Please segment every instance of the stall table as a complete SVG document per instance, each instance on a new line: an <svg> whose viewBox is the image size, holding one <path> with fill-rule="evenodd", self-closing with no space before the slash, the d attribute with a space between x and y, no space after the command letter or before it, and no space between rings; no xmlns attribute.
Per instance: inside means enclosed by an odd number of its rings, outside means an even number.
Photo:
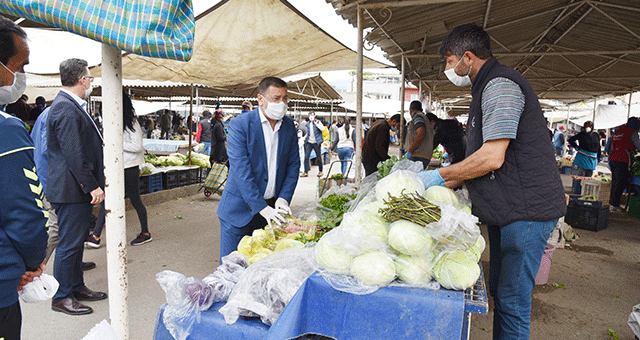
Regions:
<svg viewBox="0 0 640 340"><path fill-rule="evenodd" d="M402 287L386 287L365 295L357 295L334 290L320 274L315 273L307 279L294 296L274 324L270 327L255 319L240 319L232 325L227 325L222 315L218 311L225 303L214 304L208 311L202 313L201 322L194 324L189 340L208 339L257 339L276 340L291 339L303 334L318 334L339 339L468 339L469 326L471 313L487 314L488 306L483 274L472 289L461 291L442 289L436 290ZM154 337L157 340L168 340L172 338L162 322L163 305L159 310Z"/></svg>
<svg viewBox="0 0 640 340"><path fill-rule="evenodd" d="M157 154L168 154L178 152L178 148L188 148L189 144L189 140L175 140L153 139L149 139L143 138L143 147L147 152ZM197 144L195 141L191 144L195 145Z"/></svg>

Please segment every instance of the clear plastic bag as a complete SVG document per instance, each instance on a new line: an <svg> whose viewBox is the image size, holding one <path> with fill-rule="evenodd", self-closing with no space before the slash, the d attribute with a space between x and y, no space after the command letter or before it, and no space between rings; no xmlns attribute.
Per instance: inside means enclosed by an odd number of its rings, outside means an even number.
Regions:
<svg viewBox="0 0 640 340"><path fill-rule="evenodd" d="M419 172L424 170L424 166L422 162L418 161L412 161L408 159L403 159L399 161L391 168L390 174L398 170L406 170L414 172Z"/></svg>
<svg viewBox="0 0 640 340"><path fill-rule="evenodd" d="M233 253L222 258L222 264L211 274L201 280L168 270L156 274L156 279L166 294L167 304L163 314L163 321L167 329L176 340L185 340L190 333L193 323L200 320L200 313L210 308L213 303L225 301L229 296L235 285L240 279L249 263L246 257L238 253Z"/></svg>
<svg viewBox="0 0 640 340"><path fill-rule="evenodd" d="M232 324L236 322L239 316L259 316L263 323L270 325L274 322L301 285L318 268L313 255L313 248L290 248L272 254L260 260L249 267L234 288L226 304L219 310L224 317L227 324Z"/></svg>
<svg viewBox="0 0 640 340"><path fill-rule="evenodd" d="M52 275L42 273L40 277L35 277L33 281L26 284L23 288L19 293L21 300L27 303L33 303L50 300L55 294L59 287L59 283Z"/></svg>
<svg viewBox="0 0 640 340"><path fill-rule="evenodd" d="M96 324L82 340L119 340L113 328L110 323L103 319L100 323Z"/></svg>
<svg viewBox="0 0 640 340"><path fill-rule="evenodd" d="M478 226L478 218L458 209L450 203L439 203L441 210L441 217L439 221L430 223L425 227L430 236L435 239L438 243L436 247L437 252L442 252L449 253L458 250L465 250L475 245L478 237L480 237L480 230Z"/></svg>
<svg viewBox="0 0 640 340"><path fill-rule="evenodd" d="M634 306L628 320L628 324L632 330L636 337L640 337L640 304Z"/></svg>
<svg viewBox="0 0 640 340"><path fill-rule="evenodd" d="M139 166L140 170L140 174L152 174L156 172L156 167L150 163L144 163Z"/></svg>

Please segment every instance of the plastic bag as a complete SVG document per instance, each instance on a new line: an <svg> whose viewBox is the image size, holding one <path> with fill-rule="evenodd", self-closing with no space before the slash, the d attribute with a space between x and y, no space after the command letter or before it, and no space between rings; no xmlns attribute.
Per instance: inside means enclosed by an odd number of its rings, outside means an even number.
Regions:
<svg viewBox="0 0 640 340"><path fill-rule="evenodd" d="M628 320L628 324L632 330L636 337L640 337L640 304L634 306Z"/></svg>
<svg viewBox="0 0 640 340"><path fill-rule="evenodd" d="M391 168L390 174L396 171L401 170L406 170L414 172L420 172L424 170L424 166L422 162L418 161L412 161L408 159L403 159L399 161Z"/></svg>
<svg viewBox="0 0 640 340"><path fill-rule="evenodd" d="M89 332L82 340L117 340L119 339L116 334L112 326L106 320L102 320L102 321L95 325Z"/></svg>
<svg viewBox="0 0 640 340"><path fill-rule="evenodd" d="M239 316L250 316L257 315L266 324L271 325L276 319L302 284L317 268L312 248L290 248L272 254L260 260L249 267L234 288L226 304L219 310L224 317L227 324L232 324L236 322Z"/></svg>
<svg viewBox="0 0 640 340"><path fill-rule="evenodd" d="M57 280L52 276L48 274L41 274L41 277L35 277L33 281L26 284L23 288L19 293L21 300L27 303L33 303L37 302L46 301L52 298L55 294L59 288L59 284Z"/></svg>
<svg viewBox="0 0 640 340"><path fill-rule="evenodd" d="M213 303L225 301L244 272L249 265L249 260L241 254L235 252L222 258L222 264L211 274L201 280L168 270L158 273L156 279L166 294L167 304L163 316L163 321L167 329L175 339L182 340L187 338L195 321L200 321L200 312L209 309Z"/></svg>
<svg viewBox="0 0 640 340"><path fill-rule="evenodd" d="M476 242L478 237L480 237L480 230L478 226L479 221L477 217L464 212L458 209L449 203L439 203L441 210L441 217L439 221L430 223L425 227L430 236L435 239L438 243L436 247L437 252L443 252L450 253L459 250L465 250L473 246Z"/></svg>
<svg viewBox="0 0 640 340"><path fill-rule="evenodd" d="M140 174L143 175L147 175L152 174L157 171L156 170L155 166L150 163L144 163L140 165Z"/></svg>

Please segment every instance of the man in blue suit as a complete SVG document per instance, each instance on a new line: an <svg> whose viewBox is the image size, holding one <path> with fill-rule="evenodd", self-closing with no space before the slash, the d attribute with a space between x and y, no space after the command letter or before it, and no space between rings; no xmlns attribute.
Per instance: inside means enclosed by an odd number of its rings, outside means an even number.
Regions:
<svg viewBox="0 0 640 340"><path fill-rule="evenodd" d="M52 310L72 315L80 315L92 313L92 309L78 301L93 301L107 299L107 294L90 290L84 284L83 273L81 268L84 242L88 236L92 205L100 204L104 199L103 141L100 132L86 109L87 101L92 89L91 83L92 79L86 61L79 59L67 59L60 64L60 73L62 88L51 105L47 122L48 169L47 184L47 197L57 214L59 227L58 231L59 239L54 262L54 276L61 285L52 300Z"/></svg>
<svg viewBox="0 0 640 340"><path fill-rule="evenodd" d="M284 221L284 215L291 212L289 205L297 185L300 163L296 131L293 120L285 116L287 109L287 84L281 78L267 77L259 83L257 98L259 106L254 110L238 116L230 122L227 140L227 150L230 164L228 178L217 212L220 221L221 233L220 258L235 250L242 237L250 234L255 230L274 223L278 224Z"/></svg>

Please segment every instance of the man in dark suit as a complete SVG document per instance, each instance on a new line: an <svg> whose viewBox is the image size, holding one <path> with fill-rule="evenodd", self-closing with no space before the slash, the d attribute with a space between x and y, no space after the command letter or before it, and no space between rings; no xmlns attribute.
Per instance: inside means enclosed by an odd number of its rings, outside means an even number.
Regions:
<svg viewBox="0 0 640 340"><path fill-rule="evenodd" d="M82 268L83 242L88 238L92 205L100 204L104 199L104 185L102 137L97 127L86 110L87 104L86 100L91 92L91 78L86 61L79 59L67 59L60 64L61 90L51 105L47 125L48 160L49 164L48 172L47 197L57 214L59 229L59 243L56 249L54 265L54 276L61 285L52 300L52 310L72 315L80 315L92 313L92 309L78 301L95 301L108 298L105 293L92 291L84 285Z"/></svg>
<svg viewBox="0 0 640 340"><path fill-rule="evenodd" d="M220 258L235 250L242 237L251 234L253 230L284 221L284 215L291 212L289 205L297 184L300 161L297 139L297 133L292 119L284 116L287 110L287 83L278 78L268 77L260 81L257 98L259 105L255 110L239 115L230 122L227 140L227 150L230 162L228 179L217 212L220 221L221 231Z"/></svg>

